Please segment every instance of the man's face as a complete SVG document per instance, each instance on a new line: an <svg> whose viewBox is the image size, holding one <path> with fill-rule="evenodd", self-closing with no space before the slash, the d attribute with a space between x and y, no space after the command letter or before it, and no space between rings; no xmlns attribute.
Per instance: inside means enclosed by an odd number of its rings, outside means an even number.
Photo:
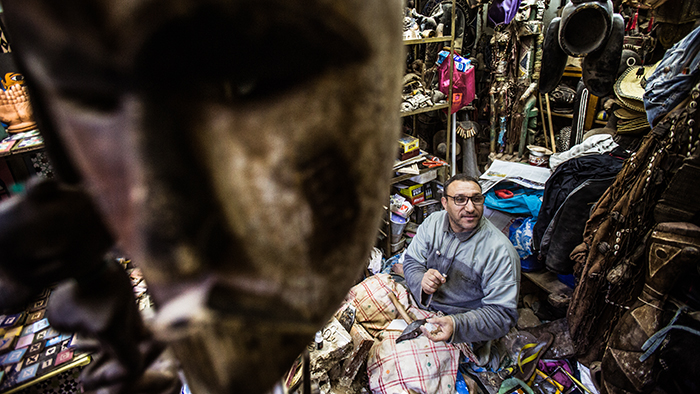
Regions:
<svg viewBox="0 0 700 394"><path fill-rule="evenodd" d="M475 205L470 198L466 205L462 206L457 205L453 197L472 197L481 194L481 189L477 183L469 181L455 181L449 185L445 192L449 197L442 197L442 204L448 214L450 224L453 231L458 232L462 232L474 230L477 226L483 214L483 204Z"/></svg>
<svg viewBox="0 0 700 394"><path fill-rule="evenodd" d="M25 73L42 108L44 131L54 129L126 255L142 269L159 311L152 328L159 338L168 341L181 361L193 392L252 392L265 390L284 372L335 310L365 264L379 223L399 129L400 85L404 48L401 42L401 2L352 0L139 0L135 1L103 0L3 0L6 25L13 38L12 48L27 69Z"/></svg>

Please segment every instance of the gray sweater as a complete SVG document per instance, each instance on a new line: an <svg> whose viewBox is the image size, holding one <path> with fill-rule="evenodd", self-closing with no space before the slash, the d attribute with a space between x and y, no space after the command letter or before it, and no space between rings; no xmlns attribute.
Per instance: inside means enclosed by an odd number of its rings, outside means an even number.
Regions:
<svg viewBox="0 0 700 394"><path fill-rule="evenodd" d="M424 309L440 311L453 317L455 328L451 341L456 343L486 341L504 336L517 321L517 305L520 280L520 262L518 254L508 238L483 216L476 230L465 233L454 233L450 227L446 211L439 211L430 215L420 226L403 257L404 273L409 289ZM431 267L446 275L446 282L431 296L422 292L421 281L424 273Z"/></svg>

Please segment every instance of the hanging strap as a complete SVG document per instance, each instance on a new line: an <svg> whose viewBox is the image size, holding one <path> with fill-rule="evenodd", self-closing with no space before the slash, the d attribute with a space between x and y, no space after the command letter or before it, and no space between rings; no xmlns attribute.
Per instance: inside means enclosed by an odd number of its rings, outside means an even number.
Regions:
<svg viewBox="0 0 700 394"><path fill-rule="evenodd" d="M649 338L642 346L642 350L646 352L639 357L639 361L643 362L651 356L659 347L666 337L669 331L673 329L678 329L700 336L700 331L686 326L674 324L677 320L681 313L686 311L689 308L685 306L679 308L675 315L671 320L668 325L658 331Z"/></svg>

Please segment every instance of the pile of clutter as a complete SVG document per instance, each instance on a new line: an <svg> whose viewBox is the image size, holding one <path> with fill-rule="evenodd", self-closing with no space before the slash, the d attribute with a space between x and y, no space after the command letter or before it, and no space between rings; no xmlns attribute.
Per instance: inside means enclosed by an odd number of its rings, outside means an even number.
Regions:
<svg viewBox="0 0 700 394"><path fill-rule="evenodd" d="M439 22L443 14L442 10L436 15L427 16L419 13L412 7L406 7L404 12L403 27L403 39L406 40L436 37L443 37L444 24Z"/></svg>
<svg viewBox="0 0 700 394"><path fill-rule="evenodd" d="M435 104L446 103L447 96L438 89L427 88L421 76L415 73L409 73L404 76L403 84L401 112L408 112L417 110L422 108L431 107Z"/></svg>

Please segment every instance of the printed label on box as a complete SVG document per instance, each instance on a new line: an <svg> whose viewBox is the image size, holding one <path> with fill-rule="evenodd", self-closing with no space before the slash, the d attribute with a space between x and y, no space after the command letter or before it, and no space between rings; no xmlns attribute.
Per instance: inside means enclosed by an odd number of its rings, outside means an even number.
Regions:
<svg viewBox="0 0 700 394"><path fill-rule="evenodd" d="M34 312L28 315L27 320L27 324L36 322L44 318L45 312L45 310L39 310L41 311Z"/></svg>
<svg viewBox="0 0 700 394"><path fill-rule="evenodd" d="M40 352L43 348L44 346L44 342L42 341L40 342L33 343L30 347L29 346L28 353L36 353Z"/></svg>
<svg viewBox="0 0 700 394"><path fill-rule="evenodd" d="M20 361L24 355L27 349L25 348L21 349L15 350L7 354L6 358L3 360L2 365L4 365L16 363Z"/></svg>
<svg viewBox="0 0 700 394"><path fill-rule="evenodd" d="M39 367L40 371L43 372L52 367L53 366L54 360L53 358L49 358L40 362Z"/></svg>
<svg viewBox="0 0 700 394"><path fill-rule="evenodd" d="M6 317L2 323L0 323L0 327L10 327L15 325L18 321L22 314L13 314L15 315L10 315L6 316Z"/></svg>
<svg viewBox="0 0 700 394"><path fill-rule="evenodd" d="M44 353L45 356L51 356L57 352L57 347L55 346L51 346L53 347L47 347Z"/></svg>

